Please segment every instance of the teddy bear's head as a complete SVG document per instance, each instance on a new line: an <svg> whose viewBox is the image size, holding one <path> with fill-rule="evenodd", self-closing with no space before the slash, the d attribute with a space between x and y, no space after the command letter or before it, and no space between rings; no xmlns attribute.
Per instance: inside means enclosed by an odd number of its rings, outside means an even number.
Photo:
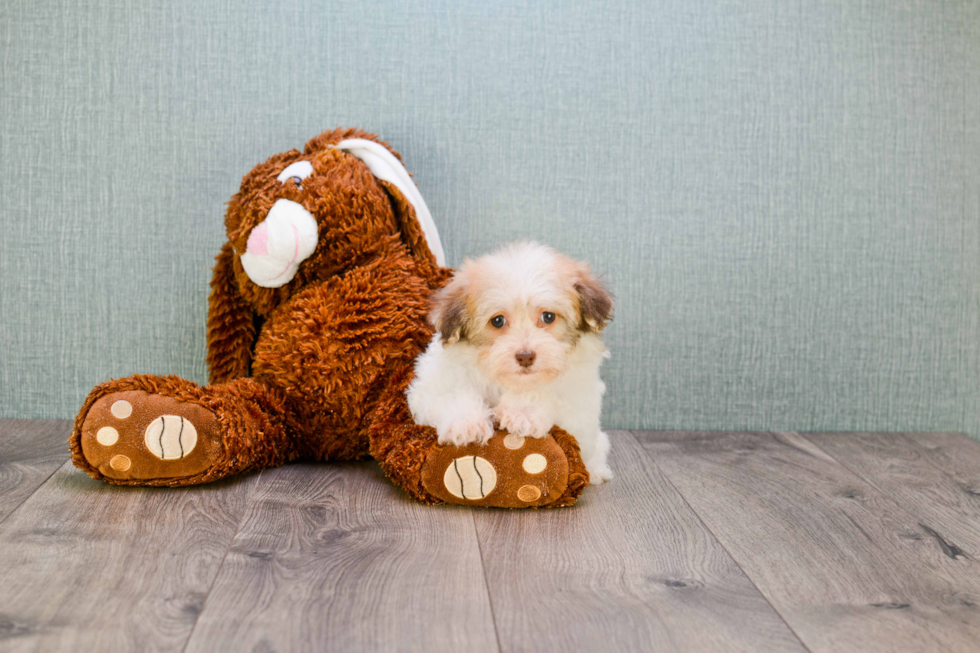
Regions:
<svg viewBox="0 0 980 653"><path fill-rule="evenodd" d="M394 244L403 243L416 255L442 265L442 249L427 207L401 163L400 157L376 136L354 129L328 131L308 142L303 151L293 150L273 156L244 176L240 190L229 202L225 222L235 279L242 298L260 314L266 313L291 293L308 282L324 279L372 260Z"/></svg>

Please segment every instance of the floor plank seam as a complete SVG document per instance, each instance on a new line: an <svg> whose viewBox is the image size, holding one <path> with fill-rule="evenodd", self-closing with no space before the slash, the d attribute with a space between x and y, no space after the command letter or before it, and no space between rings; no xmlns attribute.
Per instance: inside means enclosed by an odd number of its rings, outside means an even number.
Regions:
<svg viewBox="0 0 980 653"><path fill-rule="evenodd" d="M497 623L496 614L491 593L489 587L489 581L487 577L487 572L486 563L483 552L482 544L476 522L475 508L470 508L470 516L474 531L474 535L477 543L480 556L481 567L483 571L484 582L487 598L491 613L491 617L494 629L498 652L503 653L503 649L500 640L500 635Z"/></svg>
<svg viewBox="0 0 980 653"><path fill-rule="evenodd" d="M766 594L746 571L741 564L715 532L702 517L700 513L691 505L686 496L681 492L663 469L659 466L654 458L639 441L634 431L630 430L626 432L637 441L639 447L663 477L668 485L681 499L706 530L726 553L743 575L765 601L793 635L804 649L813 653L812 649L806 644L798 633L775 606Z"/></svg>
<svg viewBox="0 0 980 653"><path fill-rule="evenodd" d="M70 462L70 459L57 467L37 486L33 492L25 497L16 507L0 520L0 527L11 516L17 512L21 507L43 487L47 484L54 475L60 470L65 467L66 463Z"/></svg>
<svg viewBox="0 0 980 653"><path fill-rule="evenodd" d="M193 626L180 652L185 653L191 641L202 616L204 615L209 600L214 587L221 574L223 568L231 549L234 545L238 535L248 515L248 510L254 493L260 482L264 469L257 472L256 478L246 498L241 517L234 533L230 540L225 553L222 558L214 577L209 586L205 598L197 615Z"/></svg>

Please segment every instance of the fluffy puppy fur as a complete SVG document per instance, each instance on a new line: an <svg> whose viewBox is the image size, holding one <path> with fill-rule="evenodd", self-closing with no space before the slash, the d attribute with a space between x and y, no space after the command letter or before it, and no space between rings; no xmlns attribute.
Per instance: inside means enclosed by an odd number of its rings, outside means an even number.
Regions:
<svg viewBox="0 0 980 653"><path fill-rule="evenodd" d="M539 244L526 242L509 245L496 252L465 263L451 281L434 296L429 318L437 332L426 350L415 362L415 377L407 391L408 404L417 423L434 427L442 444L484 443L493 435L495 423L514 435L543 438L555 424L577 438L592 484L613 478L607 460L609 441L599 422L604 387L598 368L609 355L600 334L612 317L612 296L586 265Z"/></svg>

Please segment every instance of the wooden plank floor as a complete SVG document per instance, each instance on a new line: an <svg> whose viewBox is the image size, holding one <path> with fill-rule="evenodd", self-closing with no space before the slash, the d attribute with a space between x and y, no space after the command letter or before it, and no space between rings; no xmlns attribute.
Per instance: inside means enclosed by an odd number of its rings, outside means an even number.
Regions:
<svg viewBox="0 0 980 653"><path fill-rule="evenodd" d="M861 434L614 432L612 465L618 477L606 485L589 488L575 508L540 511L476 510L415 504L383 477L375 464L296 464L193 489L117 488L93 481L67 463L68 422L0 420L0 650L321 651L613 651L980 651L980 444L957 434Z"/></svg>

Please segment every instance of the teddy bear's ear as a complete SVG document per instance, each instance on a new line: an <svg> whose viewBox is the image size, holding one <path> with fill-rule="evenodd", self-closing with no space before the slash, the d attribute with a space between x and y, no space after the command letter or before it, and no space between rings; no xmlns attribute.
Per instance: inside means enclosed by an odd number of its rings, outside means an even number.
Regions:
<svg viewBox="0 0 980 653"><path fill-rule="evenodd" d="M226 382L237 378L249 376L256 333L253 311L241 296L234 274L234 251L231 244L226 242L217 257L212 279L208 313L207 334L208 355L207 360L212 384Z"/></svg>
<svg viewBox="0 0 980 653"><path fill-rule="evenodd" d="M422 258L434 258L435 263L441 267L446 266L445 257L438 231L426 204L407 171L395 155L380 143L367 139L353 138L338 142L334 147L349 153L364 163L390 195L403 238L414 254Z"/></svg>

